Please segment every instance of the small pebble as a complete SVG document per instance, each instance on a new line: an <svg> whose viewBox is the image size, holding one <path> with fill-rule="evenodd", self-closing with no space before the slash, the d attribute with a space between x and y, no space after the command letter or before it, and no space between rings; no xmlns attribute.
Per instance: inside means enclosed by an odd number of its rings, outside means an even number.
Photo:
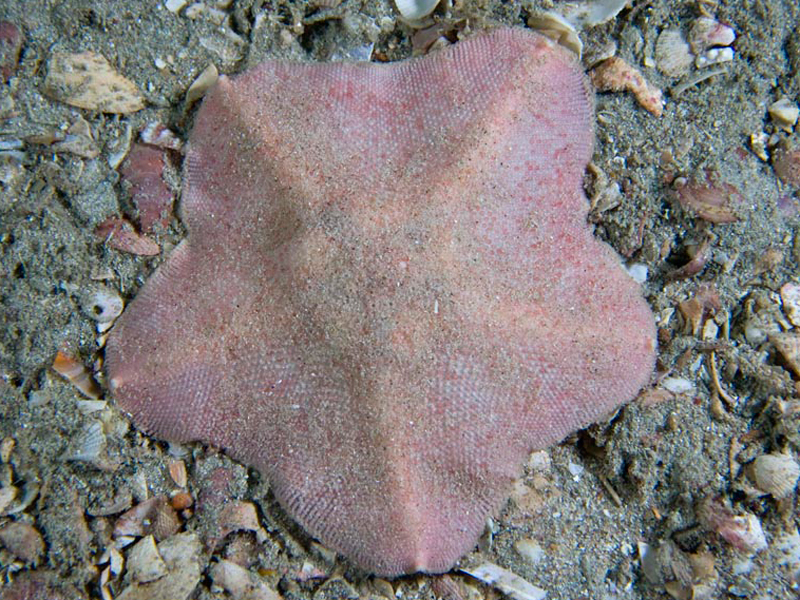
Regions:
<svg viewBox="0 0 800 600"><path fill-rule="evenodd" d="M166 0L164 6L171 12L177 14L188 4L188 0Z"/></svg>
<svg viewBox="0 0 800 600"><path fill-rule="evenodd" d="M689 394L693 393L695 388L691 381L684 378L670 377L664 379L660 384L667 390L676 394Z"/></svg>
<svg viewBox="0 0 800 600"><path fill-rule="evenodd" d="M514 548L519 555L532 565L538 564L544 556L544 551L540 544L536 540L529 538L525 538L514 542Z"/></svg>
<svg viewBox="0 0 800 600"><path fill-rule="evenodd" d="M582 466L572 462L568 462L568 469L573 478L574 481L577 482L579 481L581 476L585 470Z"/></svg>
<svg viewBox="0 0 800 600"><path fill-rule="evenodd" d="M637 283L642 284L647 281L648 273L648 267L640 263L636 263L629 266L627 270L632 279L634 279Z"/></svg>
<svg viewBox="0 0 800 600"><path fill-rule="evenodd" d="M800 115L800 107L790 99L784 98L775 102L768 107L768 112L773 122L778 126L788 133L791 133L792 129L797 122Z"/></svg>

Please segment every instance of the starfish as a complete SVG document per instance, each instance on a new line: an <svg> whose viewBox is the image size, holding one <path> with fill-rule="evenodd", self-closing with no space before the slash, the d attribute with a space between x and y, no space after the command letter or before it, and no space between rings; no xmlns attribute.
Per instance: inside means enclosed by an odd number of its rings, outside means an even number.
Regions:
<svg viewBox="0 0 800 600"><path fill-rule="evenodd" d="M581 178L593 148L593 100L582 71L571 53L539 35L519 29L498 29L430 55L393 64L313 64L270 61L235 77L222 77L197 113L186 156L181 215L189 233L133 300L112 331L106 352L110 386L118 403L142 429L171 441L201 440L227 449L232 456L264 472L283 508L309 532L365 570L382 575L446 571L475 544L487 518L502 505L529 451L561 441L568 434L611 413L647 383L654 365L654 317L612 249L591 236Z"/></svg>

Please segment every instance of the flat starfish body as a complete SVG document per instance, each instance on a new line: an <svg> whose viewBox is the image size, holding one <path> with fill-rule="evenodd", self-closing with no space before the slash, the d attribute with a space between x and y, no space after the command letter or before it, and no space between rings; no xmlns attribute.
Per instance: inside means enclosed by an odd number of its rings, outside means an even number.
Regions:
<svg viewBox="0 0 800 600"><path fill-rule="evenodd" d="M219 446L265 473L284 508L313 535L367 570L384 575L445 571L475 544L487 517L501 506L530 449L545 447L613 411L646 384L653 367L655 334L652 314L611 248L592 238L581 176L593 150L592 99L579 66L568 52L537 34L507 28L481 35L429 56L393 64L303 64L271 61L234 78L222 78L197 114L186 162L181 214L189 234L141 290L114 328L107 347L107 366L115 399L143 429L173 441L202 440Z"/></svg>

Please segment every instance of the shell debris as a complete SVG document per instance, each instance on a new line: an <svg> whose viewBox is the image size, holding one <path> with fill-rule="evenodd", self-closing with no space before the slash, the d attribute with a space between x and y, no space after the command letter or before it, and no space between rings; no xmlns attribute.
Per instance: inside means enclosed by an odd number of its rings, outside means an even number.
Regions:
<svg viewBox="0 0 800 600"><path fill-rule="evenodd" d="M641 542L637 543L642 572L651 585L663 587L672 598L697 600L713 598L713 592L718 578L714 565L713 554L701 552L692 554L682 551L678 545L669 540L660 540L656 546Z"/></svg>
<svg viewBox="0 0 800 600"><path fill-rule="evenodd" d="M96 158L99 154L100 150L94 140L89 123L81 118L79 118L67 129L66 134L61 141L56 141L52 146L53 152L68 152L80 157L88 159Z"/></svg>
<svg viewBox="0 0 800 600"><path fill-rule="evenodd" d="M152 121L145 126L140 133L140 140L145 144L171 150L180 151L183 146L183 141L170 129L163 123L156 121Z"/></svg>
<svg viewBox="0 0 800 600"><path fill-rule="evenodd" d="M727 73L727 68L717 65L712 68L706 69L687 78L679 84L675 86L671 89L671 95L676 98L682 94L687 90L695 86L704 81L710 80L718 75L721 75Z"/></svg>
<svg viewBox="0 0 800 600"><path fill-rule="evenodd" d="M695 64L697 68L702 68L732 61L734 57L734 53L733 49L729 47L723 48L713 48L706 51L695 59Z"/></svg>
<svg viewBox="0 0 800 600"><path fill-rule="evenodd" d="M119 464L112 461L107 457L105 450L106 450L107 440L103 425L100 421L94 420L85 427L76 437L71 448L63 457L64 460L82 462L89 464L103 471L112 472L118 468Z"/></svg>
<svg viewBox="0 0 800 600"><path fill-rule="evenodd" d="M513 545L516 552L531 565L535 565L541 562L542 558L545 556L545 552L539 543L539 542L531 538L525 538L515 541Z"/></svg>
<svg viewBox="0 0 800 600"><path fill-rule="evenodd" d="M117 250L143 256L154 256L160 253L161 249L158 243L154 240L137 232L129 221L120 217L111 217L98 225L94 233L96 237L104 239L107 245Z"/></svg>
<svg viewBox="0 0 800 600"><path fill-rule="evenodd" d="M0 21L0 82L5 83L15 73L18 63L21 50L24 40L24 36L19 27L12 23L7 21Z"/></svg>
<svg viewBox="0 0 800 600"><path fill-rule="evenodd" d="M656 42L655 51L655 58L658 69L664 74L671 77L678 77L684 75L689 72L694 61L694 57L691 51L688 43L685 39L681 31L676 29L666 29L660 34Z"/></svg>
<svg viewBox="0 0 800 600"><path fill-rule="evenodd" d="M16 445L16 440L10 436L6 436L0 443L0 460L4 463L8 463L10 459L12 453Z"/></svg>
<svg viewBox="0 0 800 600"><path fill-rule="evenodd" d="M164 540L177 532L180 527L180 522L175 511L165 496L156 496L137 505L120 516L115 526L113 534L115 538L131 536L135 537L144 536L152 534L156 540Z"/></svg>
<svg viewBox="0 0 800 600"><path fill-rule="evenodd" d="M782 555L778 562L779 565L789 567L792 583L796 585L800 582L800 535L796 527L779 535L776 540L776 548Z"/></svg>
<svg viewBox="0 0 800 600"><path fill-rule="evenodd" d="M793 371L795 375L800 376L800 334L793 332L776 333L769 336L769 340L780 354L789 368Z"/></svg>
<svg viewBox="0 0 800 600"><path fill-rule="evenodd" d="M664 103L662 90L648 83L640 71L619 57L611 57L601 63L590 72L592 82L598 91L630 91L641 106L656 116L662 116Z"/></svg>
<svg viewBox="0 0 800 600"><path fill-rule="evenodd" d="M689 32L688 39L691 49L696 56L695 67L701 68L721 63L733 61L734 51L730 46L736 38L735 31L730 27L719 22L713 18L703 16L695 19Z"/></svg>
<svg viewBox="0 0 800 600"><path fill-rule="evenodd" d="M535 586L516 574L493 563L486 562L469 569L459 569L463 572L487 584L495 587L515 600L544 600L548 592Z"/></svg>
<svg viewBox="0 0 800 600"><path fill-rule="evenodd" d="M87 294L83 306L85 312L93 319L97 322L97 329L98 333L104 333L112 326L117 317L121 314L124 307L124 302L120 295L114 290L103 286L99 286Z"/></svg>
<svg viewBox="0 0 800 600"><path fill-rule="evenodd" d="M409 21L417 21L431 14L439 4L439 0L395 0L395 5L398 11L403 18Z"/></svg>
<svg viewBox="0 0 800 600"><path fill-rule="evenodd" d="M74 54L54 53L48 64L48 71L44 84L44 92L54 99L79 108L117 114L129 114L143 109L145 105L144 97L133 82L116 72L105 57L92 51Z"/></svg>
<svg viewBox="0 0 800 600"><path fill-rule="evenodd" d="M700 332L704 325L706 318L712 316L722 308L721 302L716 288L710 284L702 284L692 297L688 299L678 303L678 309L684 320L685 326L692 335L696 336Z"/></svg>
<svg viewBox="0 0 800 600"><path fill-rule="evenodd" d="M234 501L224 506L220 512L219 517L220 528L218 540L224 539L228 535L236 531L250 531L256 534L257 542L262 543L267 537L266 532L260 523L254 503L242 501Z"/></svg>
<svg viewBox="0 0 800 600"><path fill-rule="evenodd" d="M545 11L532 14L527 21L529 27L551 39L575 53L579 58L582 56L583 46L577 31L570 22L561 15L552 11Z"/></svg>
<svg viewBox="0 0 800 600"><path fill-rule="evenodd" d="M145 583L157 580L167 575L168 569L157 549L154 537L151 535L147 535L130 548L127 556L128 572L132 580L139 583Z"/></svg>
<svg viewBox="0 0 800 600"><path fill-rule="evenodd" d="M144 574L151 570L148 576L154 575L153 562L162 562L165 568L158 571L164 574L155 579L147 582L137 581L135 577L130 578L129 584L116 598L120 600L153 600L157 599L186 600L192 596L201 578L201 542L195 533L179 533L157 544L156 553L142 551L141 568L137 573Z"/></svg>
<svg viewBox="0 0 800 600"><path fill-rule="evenodd" d="M93 399L97 399L101 396L102 390L94 378L90 369L61 349L57 354L52 365L53 370L68 381L83 394L89 398Z"/></svg>
<svg viewBox="0 0 800 600"><path fill-rule="evenodd" d="M800 187L800 147L781 147L773 154L773 169L780 180L786 184L795 187Z"/></svg>
<svg viewBox="0 0 800 600"><path fill-rule="evenodd" d="M12 504L12 503L16 498L19 492L18 487L7 485L0 488L0 516L4 516L7 514L7 510Z"/></svg>
<svg viewBox="0 0 800 600"><path fill-rule="evenodd" d="M678 395L682 394L689 395L693 395L696 391L695 385L688 379L680 377L667 377L660 382L661 387L671 393Z"/></svg>
<svg viewBox="0 0 800 600"><path fill-rule="evenodd" d="M686 252L691 259L680 267L666 274L667 281L675 281L691 277L703 271L706 267L712 255L712 247L710 238L707 237L698 243L692 243L686 244Z"/></svg>
<svg viewBox="0 0 800 600"><path fill-rule="evenodd" d="M181 488L186 488L188 480L187 471L185 463L182 459L172 459L168 465L168 470L171 478L176 485Z"/></svg>
<svg viewBox="0 0 800 600"><path fill-rule="evenodd" d="M783 312L794 327L800 327L800 285L792 283L785 283L780 289L780 294Z"/></svg>
<svg viewBox="0 0 800 600"><path fill-rule="evenodd" d="M723 24L713 18L707 17L700 17L695 19L689 32L688 39L691 48L694 54L700 56L709 49L716 47L726 47L731 45L736 39L736 34L733 28Z"/></svg>
<svg viewBox="0 0 800 600"><path fill-rule="evenodd" d="M217 68L212 62L200 73L187 90L185 100L187 104L191 104L203 97L208 90L215 84L219 78L219 73Z"/></svg>
<svg viewBox="0 0 800 600"><path fill-rule="evenodd" d="M214 584L222 588L235 599L248 600L280 600L281 596L267 585L256 573L252 573L245 568L229 560L221 559L210 567L209 574Z"/></svg>
<svg viewBox="0 0 800 600"><path fill-rule="evenodd" d="M769 161L769 155L767 151L767 144L769 137L765 132L761 131L762 132L755 132L750 134L750 147L754 154L761 160L765 162Z"/></svg>
<svg viewBox="0 0 800 600"><path fill-rule="evenodd" d="M23 522L10 522L0 527L0 543L12 554L24 562L36 565L39 561L44 553L45 547L42 535L30 524Z"/></svg>
<svg viewBox="0 0 800 600"><path fill-rule="evenodd" d="M108 549L109 557L109 562L110 572L116 576L120 574L123 570L125 561L123 556L121 552L117 549L112 546Z"/></svg>
<svg viewBox="0 0 800 600"><path fill-rule="evenodd" d="M768 112L773 122L784 131L790 134L797 123L800 116L800 108L797 103L787 98L783 98L771 104L768 108Z"/></svg>
<svg viewBox="0 0 800 600"><path fill-rule="evenodd" d="M757 487L777 499L785 498L793 494L800 474L800 466L791 455L780 453L771 453L758 456L752 465L752 473Z"/></svg>
<svg viewBox="0 0 800 600"><path fill-rule="evenodd" d="M733 208L744 204L744 199L736 187L726 182L716 182L710 173L705 173L705 181L691 180L682 177L676 178L673 184L674 193L683 208L691 210L701 218L712 223L723 224L732 223L739 220Z"/></svg>
<svg viewBox="0 0 800 600"><path fill-rule="evenodd" d="M600 24L606 23L618 15L625 7L630 0L585 0L581 2L570 2L562 4L559 9L566 19L576 27L580 29L590 28Z"/></svg>
<svg viewBox="0 0 800 600"><path fill-rule="evenodd" d="M694 20L686 39L679 29L665 29L658 37L655 48L656 65L663 74L672 77L679 77L688 74L693 65L700 69L732 61L734 57L734 51L730 46L736 38L735 30L710 17L704 16ZM689 87L708 77L702 76L688 85ZM677 86L674 96L679 94L678 90L683 90L684 86Z"/></svg>
<svg viewBox="0 0 800 600"><path fill-rule="evenodd" d="M165 8L169 11L175 14L179 13L182 9L188 5L189 0L166 0L164 3Z"/></svg>
<svg viewBox="0 0 800 600"><path fill-rule="evenodd" d="M768 544L760 522L757 516L751 513L735 514L731 508L725 504L721 498L710 498L703 501L698 509L698 515L708 529L714 531L729 543L740 550L753 554L767 548Z"/></svg>

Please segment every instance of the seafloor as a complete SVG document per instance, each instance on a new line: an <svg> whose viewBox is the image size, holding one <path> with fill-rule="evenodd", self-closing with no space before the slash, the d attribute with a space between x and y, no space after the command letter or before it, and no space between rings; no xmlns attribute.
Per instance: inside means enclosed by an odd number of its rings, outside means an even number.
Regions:
<svg viewBox="0 0 800 600"><path fill-rule="evenodd" d="M779 180L773 165L799 143L793 126L771 117L767 109L777 101L800 102L800 10L796 0L632 1L615 18L583 30L584 64L614 54L640 70L648 82L664 91L665 107L661 117L646 111L630 93L600 93L597 98L597 146L586 181L596 233L648 277L642 287L659 323L658 387L626 406L608 423L598 424L533 457L511 502L489 525L477 551L462 560L463 566L494 562L546 591L548 598L796 598L800 549L793 466L799 447L797 305L791 291L800 281L798 159ZM188 87L210 63L222 73L236 73L268 57L319 61L368 53L384 61L406 58L423 43L390 2L223 0L189 3L133 0L8 0L0 5L0 18L25 34L17 67L8 27L1 32L0 66L11 64L8 81L0 86L0 441L0 598L26 598L19 583L33 570L65 597L149 597L120 559L135 563L130 544L112 553L121 515L131 506L185 489L190 497L218 494L218 504L257 509L258 524L241 517L233 534L219 524L219 511L186 509L165 529L192 532L205 542L197 559L167 561L169 569L184 570L190 589L163 598L266 598L271 588L287 598L432 597L494 598L501 592L457 572L446 580L417 575L389 582L363 576L304 536L277 508L263 479L210 447L171 448L134 430L106 395L93 404L51 368L58 351L92 367L102 361L91 297L99 289L112 289L128 301L161 260L111 249L94 231L107 218L131 212L130 187L121 183L117 168L132 140L148 122L163 122L184 139L192 124L193 108L184 101ZM46 93L45 81L53 54L88 51L103 55L145 95L147 108L122 116L73 107ZM734 59L704 71L691 65L666 76L655 42L666 29L681 30L685 36L704 13L735 29ZM427 23L449 40L495 23L525 27L531 15L563 4L485 0L441 5ZM223 559L248 566L258 579L247 591L232 589L211 567ZM756 459L764 454L778 455L784 466L770 494ZM165 254L183 237L180 222L155 235ZM682 177L695 186L693 200L674 191ZM158 548L166 561L170 542L186 540L167 535ZM187 467L187 482L173 465L179 460ZM179 187L179 166L166 178Z"/></svg>

